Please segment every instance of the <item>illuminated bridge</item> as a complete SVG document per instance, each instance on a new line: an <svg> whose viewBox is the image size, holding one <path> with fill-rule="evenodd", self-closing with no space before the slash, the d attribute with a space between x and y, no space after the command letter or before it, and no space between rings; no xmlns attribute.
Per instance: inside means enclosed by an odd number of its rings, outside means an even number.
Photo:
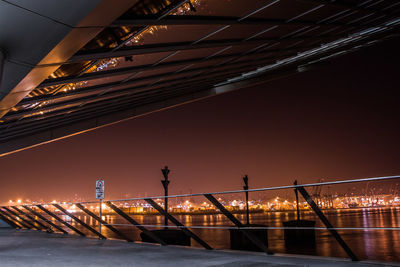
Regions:
<svg viewBox="0 0 400 267"><path fill-rule="evenodd" d="M1 64L0 111L0 156L9 153L155 111L304 71L322 62L396 36L400 25L400 2L396 0L375 1L337 0L245 0L100 0L80 1L58 0L26 1L0 0L0 60Z"/></svg>

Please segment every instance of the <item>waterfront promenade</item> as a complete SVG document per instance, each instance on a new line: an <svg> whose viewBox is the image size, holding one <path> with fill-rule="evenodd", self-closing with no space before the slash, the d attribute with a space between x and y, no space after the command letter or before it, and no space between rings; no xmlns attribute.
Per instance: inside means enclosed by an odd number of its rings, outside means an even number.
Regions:
<svg viewBox="0 0 400 267"><path fill-rule="evenodd" d="M202 249L171 246L163 247L158 245L139 243L132 243L116 240L102 240L91 238L85 238L71 235L49 234L43 232L27 230L15 230L7 228L0 228L0 266L7 266L133 266L225 266L229 267L240 266L252 267L261 266L379 266L400 266L399 264L372 262L352 262L347 259L286 255L278 254L271 256L261 253L229 251L209 251Z"/></svg>

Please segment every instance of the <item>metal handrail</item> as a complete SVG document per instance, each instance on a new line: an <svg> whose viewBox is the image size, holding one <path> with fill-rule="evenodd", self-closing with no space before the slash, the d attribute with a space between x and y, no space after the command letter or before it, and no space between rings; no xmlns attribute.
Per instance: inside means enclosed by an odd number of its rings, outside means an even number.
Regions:
<svg viewBox="0 0 400 267"><path fill-rule="evenodd" d="M139 200L154 199L175 198L182 197L203 196L206 194L218 195L227 194L241 193L246 192L255 192L275 190L289 189L293 189L303 187L308 187L330 185L335 185L361 182L380 181L387 180L400 179L400 175L396 175L392 176L385 176L377 177L363 178L344 180L339 180L328 182L308 183L304 184L292 185L269 187L258 188L245 190L238 190L222 191L206 193L181 194L165 196L157 196L141 197L107 200L114 202L130 201ZM60 202L46 203L26 204L23 205L27 206L43 205L64 204L70 205L75 204L83 204L98 203L98 201L84 201L82 202ZM15 206L13 205L7 205L10 206Z"/></svg>
<svg viewBox="0 0 400 267"><path fill-rule="evenodd" d="M331 228L323 227L271 227L267 226L263 227L251 226L240 227L228 226L200 226L196 225L190 226L163 225L162 225L142 224L140 225L144 227L162 228L166 227L167 228L178 228L178 229L182 228L203 229L217 229L228 230L232 229L261 230L283 230L287 229L292 230L308 230L312 229L319 230L333 230L331 229L338 230L388 230L399 231L400 227L329 227ZM103 225L116 226L125 226L134 227L133 225L129 224L105 224Z"/></svg>
<svg viewBox="0 0 400 267"><path fill-rule="evenodd" d="M347 254L354 261L360 260L343 239L338 231L351 230L384 230L399 231L400 227L334 227L318 205L304 187L311 187L327 185L331 185L399 179L400 175L390 176L374 177L323 182L302 184L297 184L297 181L292 185L269 187L250 189L246 187L242 190L220 191L221 192L187 194L158 196L120 199L105 202L105 204L131 224L110 224L103 220L100 215L95 215L89 211L81 204L90 203L98 203L93 201L82 202L39 204L34 204L10 206L2 206L0 210L4 216L9 216L11 220L22 225L23 228L42 230L53 232L51 227L38 228L35 224L35 219L16 207L21 206L29 211L29 206L35 206L72 230L82 236L87 236L82 232L48 209L47 206L54 207L68 216L82 226L103 239L106 239L106 237L89 225L71 213L60 205L67 204L76 204L77 207L103 225L128 241L133 241L129 238L126 238L122 232L112 226L129 226L138 228L142 234L151 240L162 245L168 245L169 241L165 236L161 236L146 228L161 228L165 229L174 228L180 229L189 239L193 239L207 249L214 249L210 245L195 233L188 229L214 229L237 230L261 251L263 251L268 254L275 254L269 249L267 244L260 240L254 232L250 230L328 230ZM243 223L237 218L218 200L213 196L215 195L276 190L281 190L284 189L294 189L300 193L314 212L326 227L315 227L294 226L285 227L253 226ZM186 197L192 196L203 196L233 224L232 226L187 226L182 223L165 209L152 199L164 198L167 201L167 198ZM144 200L149 204L163 216L165 217L165 221L163 225L142 225L111 202L132 201L134 200ZM31 222L20 216L21 214L33 221ZM164 173L169 168L162 169L164 176L169 175ZM18 225L9 224L15 228L22 228ZM16 213L10 209L17 210L20 214ZM170 220L174 225L167 225ZM20 220L24 221L27 225L23 224Z"/></svg>

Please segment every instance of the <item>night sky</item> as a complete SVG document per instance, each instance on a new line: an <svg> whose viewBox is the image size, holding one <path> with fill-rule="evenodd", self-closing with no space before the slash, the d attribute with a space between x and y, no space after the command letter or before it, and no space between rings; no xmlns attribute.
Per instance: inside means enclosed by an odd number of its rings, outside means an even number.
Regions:
<svg viewBox="0 0 400 267"><path fill-rule="evenodd" d="M400 74L398 63L400 58L400 39L396 39L335 59L308 72L253 87L240 90L164 111L155 113L0 158L1 179L0 202L19 198L39 201L72 200L76 197L93 200L95 180L101 178L106 179L106 195L107 199L161 194L161 168L168 165L171 170L170 193L201 192L234 189L241 189L243 174L249 174L251 188L290 184L296 179L302 182L314 182L321 178L328 180L368 177L400 174L400 119L398 78Z"/></svg>

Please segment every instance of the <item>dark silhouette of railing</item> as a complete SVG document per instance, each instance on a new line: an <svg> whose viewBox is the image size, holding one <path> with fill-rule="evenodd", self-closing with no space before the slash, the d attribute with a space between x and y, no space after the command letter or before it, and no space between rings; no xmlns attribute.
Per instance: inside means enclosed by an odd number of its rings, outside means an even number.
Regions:
<svg viewBox="0 0 400 267"><path fill-rule="evenodd" d="M105 201L104 204L117 214L123 218L132 226L136 227L139 231L153 242L163 245L167 245L172 242L159 232L147 229L153 227L163 227L166 229L175 229L181 232L189 238L194 240L206 249L213 250L212 246L205 241L190 229L202 228L211 229L223 229L236 230L240 232L259 250L269 254L273 254L266 243L261 240L252 230L284 229L299 230L328 230L350 258L354 261L360 260L342 238L337 230L400 230L400 227L334 227L315 202L306 189L308 187L377 181L382 181L395 179L399 179L400 176L387 176L385 177L379 177L336 181L319 183L299 184L273 187L217 192L175 195L138 198L118 199ZM279 227L253 226L248 223L244 224L231 213L214 195L219 195L236 193L263 192L283 189L294 189L300 193L315 214L321 221L325 227L304 227L300 226L290 227ZM71 203L55 203L22 205L0 206L0 219L7 223L12 227L16 229L27 229L43 231L54 233L70 234L66 229L81 236L86 236L88 235L74 226L68 221L73 221L99 238L106 239L107 237L69 211L67 206L75 205L82 213L87 215L99 224L103 225L121 239L131 242L135 241L117 228L118 224L110 224L101 218L88 208L89 204L96 204L99 202L92 201L87 202ZM235 225L231 227L221 226L186 226L164 208L157 203L154 199L162 199L186 197L193 197L198 196L204 197L231 222ZM163 225L148 225L140 223L131 216L122 208L118 207L117 203L129 201L139 201L139 200L147 203L156 211L166 219ZM63 227L55 223L57 220ZM169 220L173 225L168 225ZM46 216L54 219L49 220Z"/></svg>

